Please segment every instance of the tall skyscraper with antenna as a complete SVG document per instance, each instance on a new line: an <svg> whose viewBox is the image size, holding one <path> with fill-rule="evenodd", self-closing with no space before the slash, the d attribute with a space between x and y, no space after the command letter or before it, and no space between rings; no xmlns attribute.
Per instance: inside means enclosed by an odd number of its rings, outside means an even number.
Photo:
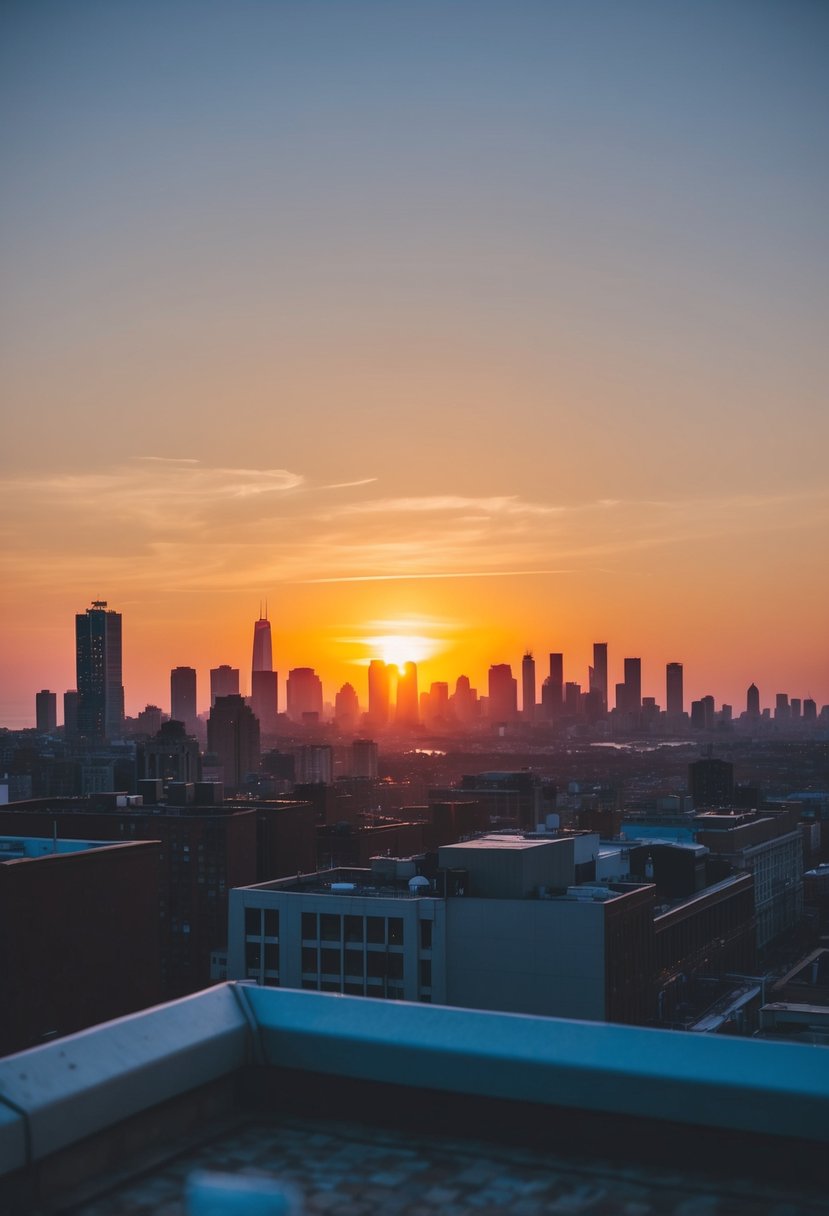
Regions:
<svg viewBox="0 0 829 1216"><path fill-rule="evenodd" d="M273 669L272 642L271 631L266 602L264 612L260 604L260 617L254 624L251 684L251 707L259 721L262 734L272 733L276 730L278 707L278 675Z"/></svg>

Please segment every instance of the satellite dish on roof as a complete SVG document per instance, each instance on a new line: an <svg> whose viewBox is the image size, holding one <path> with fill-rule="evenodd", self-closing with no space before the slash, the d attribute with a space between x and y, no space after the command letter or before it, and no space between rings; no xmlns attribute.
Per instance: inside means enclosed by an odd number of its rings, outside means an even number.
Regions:
<svg viewBox="0 0 829 1216"><path fill-rule="evenodd" d="M427 878L421 875L417 875L408 880L408 888L411 893L416 893L430 888L431 884Z"/></svg>

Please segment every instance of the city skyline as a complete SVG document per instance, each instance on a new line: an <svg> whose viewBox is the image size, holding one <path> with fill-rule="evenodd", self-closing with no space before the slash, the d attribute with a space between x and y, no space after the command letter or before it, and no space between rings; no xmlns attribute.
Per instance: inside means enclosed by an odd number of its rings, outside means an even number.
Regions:
<svg viewBox="0 0 829 1216"><path fill-rule="evenodd" d="M767 704L780 689L829 702L826 411L829 170L826 154L828 8L809 3L763 6L728 0L714 6L532 0L385 5L369 2L194 6L186 0L158 11L130 0L111 8L82 0L69 8L8 5L1 16L0 141L6 165L2 361L7 420L0 459L3 535L0 721L15 727L33 721L35 691L73 687L71 615L95 596L110 600L129 622L122 663L130 710L161 698L175 666L250 670L249 619L261 597L269 602L280 672L314 662L333 693L375 651L371 639L417 638L420 687L462 671L484 689L489 665L560 650L584 688L595 637L609 643L611 700L622 656L642 656L643 693L663 702L663 664L683 662L686 703L710 692L737 706L754 680Z"/></svg>
<svg viewBox="0 0 829 1216"><path fill-rule="evenodd" d="M645 668L647 679L643 685L643 662L639 656L617 656L607 642L591 643L592 662L581 672L567 653L525 651L521 660L488 660L483 678L475 682L465 670L455 670L442 680L431 676L433 662L416 663L400 657L428 641L415 635L374 636L365 643L380 649L363 660L351 660L352 678L337 685L306 663L283 667L282 682L287 704L277 706L278 673L274 668L271 626L266 607L253 622L253 644L250 680L245 685L240 668L224 662L201 675L195 667L178 665L168 672L169 696L127 701L121 680L122 614L95 600L91 608L75 616L76 648L76 681L79 687L94 684L93 693L79 696L78 723L98 714L91 735L118 737L117 713L133 718L161 700L174 718L177 700L181 718L192 732L195 711L203 717L219 697L244 695L268 734L277 728L277 708L298 722L306 711L321 716L324 706L333 709L339 696L350 687L370 728L414 725L420 718L419 698L441 684L451 696L462 686L461 696L468 697L470 686L477 697L488 701L486 719L541 721L569 712L586 712L595 719L612 710L637 713L648 699L671 718L691 711L694 702L707 705L709 714L725 705L738 717L746 710L750 716L796 701L798 717L802 706L811 700L819 713L824 703L801 689L784 688L763 694L753 681L731 702L715 690L689 693L683 663L675 659L662 664L659 676ZM117 650L109 659L111 691L107 697L102 674L106 659L105 640L114 628ZM34 696L32 717L39 719L47 695L54 697L59 690L42 688ZM88 634L100 637L97 668L89 654ZM354 689L354 665L363 668L365 676ZM78 695L76 690L66 689L65 696ZM88 668L98 672L96 684Z"/></svg>

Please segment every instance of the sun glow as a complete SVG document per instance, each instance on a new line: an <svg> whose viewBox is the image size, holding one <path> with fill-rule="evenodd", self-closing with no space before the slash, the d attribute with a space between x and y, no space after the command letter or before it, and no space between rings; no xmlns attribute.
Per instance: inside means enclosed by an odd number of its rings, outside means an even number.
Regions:
<svg viewBox="0 0 829 1216"><path fill-rule="evenodd" d="M383 635L364 639L370 655L372 658L380 657L385 663L394 665L400 669L408 662L419 663L431 657L441 649L440 645L436 640L416 635L402 634L398 635Z"/></svg>

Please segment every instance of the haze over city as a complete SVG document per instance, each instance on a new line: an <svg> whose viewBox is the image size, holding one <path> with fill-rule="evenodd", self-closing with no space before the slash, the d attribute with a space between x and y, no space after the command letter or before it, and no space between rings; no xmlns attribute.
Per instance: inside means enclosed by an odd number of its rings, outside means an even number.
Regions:
<svg viewBox="0 0 829 1216"><path fill-rule="evenodd" d="M74 687L73 615L97 597L123 612L126 712L163 698L171 667L248 666L251 622L267 596L278 671L313 664L331 694L394 637L419 638L420 653L379 655L418 661L421 688L464 672L483 690L489 664L564 651L570 678L584 683L593 639L606 639L611 656L642 655L643 693L663 702L665 662L683 662L687 700L711 693L741 709L752 680L769 706L778 690L829 702L826 447L827 167L825 149L827 11L823 5L413 4L310 4L7 6L3 18L4 287L3 600L1 724L31 726L35 690Z"/></svg>

